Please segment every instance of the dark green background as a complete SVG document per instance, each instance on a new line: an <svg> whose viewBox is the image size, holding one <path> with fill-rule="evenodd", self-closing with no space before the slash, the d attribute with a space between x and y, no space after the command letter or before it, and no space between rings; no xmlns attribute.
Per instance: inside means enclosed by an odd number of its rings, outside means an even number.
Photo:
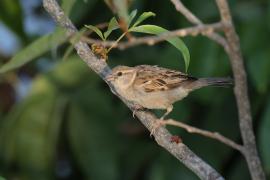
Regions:
<svg viewBox="0 0 270 180"><path fill-rule="evenodd" d="M39 36L28 35L23 28L24 16L21 5L28 1L12 1L4 0L0 13L0 21L19 37L23 48L29 48L13 57L16 61L13 65L19 68L0 75L0 175L8 179L56 179L133 180L198 179L191 171L186 168L162 148L158 146L138 120L132 118L132 113L117 97L112 94L106 84L80 60L74 52L64 61L63 57L69 46L65 41L64 33L59 32L57 36L44 35L43 39ZM247 72L253 120L259 151L266 174L270 177L270 94L269 90L270 84L270 1L264 0L230 0L230 5L236 29L239 35ZM209 87L194 92L182 101L175 104L175 108L170 117L203 129L219 132L241 144L236 104L232 88L213 88ZM250 179L246 163L240 153L214 140L188 133L178 128L168 127L173 134L181 136L184 142L188 146L199 156L211 165L228 180ZM183 38L190 51L191 57L189 73L196 77L219 76L232 76L230 65L223 48L205 37L198 36ZM164 42L154 46L141 45L123 51L114 49L109 56L110 67L120 64L128 65L153 64L184 71L184 65L181 54L168 43ZM161 26L170 30L192 26L183 16L177 12L169 0L135 0L131 7L141 13L145 11L155 12L157 16L144 22ZM77 0L69 15L79 29L85 24L97 24L108 21L113 15L103 1L93 0L83 1ZM205 23L217 22L220 18L214 0L186 0L182 2ZM31 79L32 84L27 95L19 100L15 100L16 92L16 83L23 75ZM50 18L44 10L40 0L40 5L36 10L37 15ZM13 56L2 56L0 51L0 64L7 62ZM51 68L40 67L40 61L51 64ZM116 39L117 32L111 38ZM23 66L24 62L30 62ZM36 44L31 45L34 40ZM162 115L158 110L157 114Z"/></svg>

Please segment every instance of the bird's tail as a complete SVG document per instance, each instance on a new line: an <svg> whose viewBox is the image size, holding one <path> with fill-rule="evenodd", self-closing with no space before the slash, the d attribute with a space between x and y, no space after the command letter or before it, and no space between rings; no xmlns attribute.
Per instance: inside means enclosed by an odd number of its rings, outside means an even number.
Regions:
<svg viewBox="0 0 270 180"><path fill-rule="evenodd" d="M191 86L192 89L195 90L193 89L198 89L202 87L208 86L223 87L228 87L233 85L233 79L228 77L226 78L200 78L192 83Z"/></svg>

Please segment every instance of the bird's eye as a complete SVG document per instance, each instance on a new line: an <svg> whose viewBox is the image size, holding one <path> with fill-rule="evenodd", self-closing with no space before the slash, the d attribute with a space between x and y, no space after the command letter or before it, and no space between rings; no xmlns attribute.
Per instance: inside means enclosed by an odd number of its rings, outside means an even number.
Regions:
<svg viewBox="0 0 270 180"><path fill-rule="evenodd" d="M118 76L122 76L122 72L118 72L117 75Z"/></svg>

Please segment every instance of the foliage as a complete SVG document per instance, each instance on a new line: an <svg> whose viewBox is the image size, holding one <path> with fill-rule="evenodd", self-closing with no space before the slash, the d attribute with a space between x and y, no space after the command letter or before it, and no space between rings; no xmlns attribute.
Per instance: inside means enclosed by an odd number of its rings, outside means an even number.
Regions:
<svg viewBox="0 0 270 180"><path fill-rule="evenodd" d="M3 65L0 69L0 73L4 73L10 70L20 67L29 62L37 58L42 55L46 52L50 51L51 49L60 45L67 41L67 37L62 35L65 33L63 29L58 28L54 33L47 35L45 35L36 40L16 54L10 61Z"/></svg>
<svg viewBox="0 0 270 180"><path fill-rule="evenodd" d="M138 26L145 20L150 17L156 15L152 12L145 12L140 15L136 21L132 24L137 13L137 10L133 10L130 14L127 20L127 27L128 25L127 31L122 34L116 41L117 42L118 42L124 37L126 33L131 32L144 33L149 34L160 35L166 33L170 32L169 31L159 26L155 25L148 25L150 24ZM175 47L183 54L185 65L185 70L187 71L188 69L190 58L189 50L181 39L176 37L171 37L173 38L168 38L167 41ZM110 21L108 25L107 32L106 30L103 34L101 31L98 27L90 25L86 25L86 27L90 29L96 33L103 41L106 41L108 37L111 33L112 31L120 28L120 26L114 16ZM108 49L107 54L112 48L112 47Z"/></svg>
<svg viewBox="0 0 270 180"><path fill-rule="evenodd" d="M106 84L79 59L75 52L69 51L69 57L65 54L69 45L63 31L59 28L49 34L38 37L34 37L23 30L22 5L16 1L5 0L0 15L1 22L16 34L24 47L11 57L5 57L0 54L0 77L0 175L8 179L111 179L147 179L151 180L176 179L197 179L197 177L163 149L158 147L141 124L132 118L132 114L123 103L112 94ZM254 120L254 126L264 167L270 177L270 163L268 138L270 134L270 90L270 67L269 54L270 46L267 40L270 32L269 20L270 4L267 0L245 1L231 1L236 29L239 34L248 74L249 90ZM240 138L236 105L232 89L204 88L193 93L182 101L175 104L171 117L200 128L218 132L238 142ZM227 179L249 179L249 175L244 158L237 152L216 141L185 132L181 129L169 127L173 134L179 135L190 148L219 171ZM161 28L172 29L190 26L184 18L177 12L169 1L143 1L139 0L132 3L130 9L138 9L138 12L152 11L159 15L155 18L147 19L149 23L140 25L145 19L154 15L150 12L143 13L136 19L136 10L126 15L125 10L122 6L122 15L126 18L130 33L135 36L139 36L136 32L141 32L156 35L167 31ZM228 59L222 48L208 39L200 36L183 38L189 49L192 58L189 69L190 74L200 77L213 76L231 76L231 71ZM154 46L148 46L142 45L121 51L115 50L109 54L108 63L112 66L122 64L131 66L141 64L154 64L184 71L188 65L188 61L178 61L178 51L165 43L161 43ZM113 16L103 2L94 0L82 1L63 1L62 6L80 30L86 24L98 24L109 19ZM203 3L199 1L184 1L186 6L205 22L209 23L219 19L214 1L208 0ZM118 18L112 18L107 29L100 29L101 39L117 39L124 33L118 29ZM18 97L22 87L25 88L25 76L32 82L27 91L27 95L14 101L12 97ZM181 47L180 52L185 56L184 60L188 59L189 54L185 49L185 44L178 38L177 42L171 41ZM47 16L41 6L42 12L41 16ZM66 61L58 61L65 55ZM57 56L51 56L56 51ZM159 115L160 111L154 112Z"/></svg>

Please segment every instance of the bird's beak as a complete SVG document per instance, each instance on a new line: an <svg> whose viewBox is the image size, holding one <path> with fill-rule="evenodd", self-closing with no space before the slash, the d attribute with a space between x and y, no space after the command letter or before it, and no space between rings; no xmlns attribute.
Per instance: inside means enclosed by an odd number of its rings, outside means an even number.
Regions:
<svg viewBox="0 0 270 180"><path fill-rule="evenodd" d="M110 82L115 79L114 75L110 74L108 75L107 75L105 79L107 79L105 80Z"/></svg>

